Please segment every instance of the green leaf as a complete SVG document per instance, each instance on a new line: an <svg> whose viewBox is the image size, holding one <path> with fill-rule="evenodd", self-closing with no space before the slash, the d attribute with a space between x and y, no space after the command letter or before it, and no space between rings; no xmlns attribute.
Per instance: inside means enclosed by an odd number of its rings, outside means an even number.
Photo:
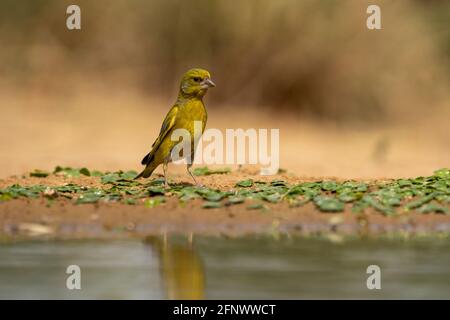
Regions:
<svg viewBox="0 0 450 320"><path fill-rule="evenodd" d="M159 197L155 197L145 200L144 205L147 208L153 208L160 205L160 204L165 202L166 201L164 197L160 196Z"/></svg>
<svg viewBox="0 0 450 320"><path fill-rule="evenodd" d="M194 168L192 171L193 175L198 176L203 176L217 174L226 174L230 172L231 172L230 168L223 168L212 170L205 166L206 167L202 167Z"/></svg>
<svg viewBox="0 0 450 320"><path fill-rule="evenodd" d="M364 211L370 205L366 202L361 200L354 203L352 207L352 212L355 213L360 213Z"/></svg>
<svg viewBox="0 0 450 320"><path fill-rule="evenodd" d="M421 207L420 207L418 211L422 213L442 213L447 214L449 209L443 206L431 203L430 204L426 204Z"/></svg>
<svg viewBox="0 0 450 320"><path fill-rule="evenodd" d="M209 209L215 208L219 208L223 206L222 205L220 202L205 202L204 204L203 202L202 208Z"/></svg>
<svg viewBox="0 0 450 320"><path fill-rule="evenodd" d="M55 174L63 170L64 168L60 166L56 166L53 172Z"/></svg>
<svg viewBox="0 0 450 320"><path fill-rule="evenodd" d="M150 196L159 195L164 195L165 193L165 189L163 187L157 186L153 186L148 188L148 192Z"/></svg>
<svg viewBox="0 0 450 320"><path fill-rule="evenodd" d="M384 205L369 195L365 195L362 199L366 204L381 212L386 215L393 215L396 213L395 212L391 207Z"/></svg>
<svg viewBox="0 0 450 320"><path fill-rule="evenodd" d="M54 188L57 192L66 193L75 193L81 190L81 187L77 185L73 184L66 184L66 185L54 187L53 190Z"/></svg>
<svg viewBox="0 0 450 320"><path fill-rule="evenodd" d="M328 191L336 191L338 187L338 184L336 182L332 181L324 181L321 186L323 190Z"/></svg>
<svg viewBox="0 0 450 320"><path fill-rule="evenodd" d="M419 207L429 202L435 198L437 194L438 193L432 193L428 195L410 202L405 205L405 209L409 210L410 209L414 209Z"/></svg>
<svg viewBox="0 0 450 320"><path fill-rule="evenodd" d="M337 198L333 197L322 196L318 196L314 198L314 202L319 209L320 210L326 212L340 212L344 210L344 203L340 202Z"/></svg>
<svg viewBox="0 0 450 320"><path fill-rule="evenodd" d="M17 184L15 184L1 190L2 195L3 194L8 194L10 197L15 198L21 197L32 198L38 198L43 191L44 191L46 187L41 185L36 185L24 187Z"/></svg>
<svg viewBox="0 0 450 320"><path fill-rule="evenodd" d="M132 198L126 198L125 200L125 204L132 205L136 205L137 203L136 199Z"/></svg>
<svg viewBox="0 0 450 320"><path fill-rule="evenodd" d="M397 181L398 185L402 187L408 186L412 186L412 182L409 180L404 179L400 179L398 180Z"/></svg>
<svg viewBox="0 0 450 320"><path fill-rule="evenodd" d="M286 186L286 182L282 180L274 180L269 184L272 186Z"/></svg>
<svg viewBox="0 0 450 320"><path fill-rule="evenodd" d="M341 189L343 193L345 189L345 191L360 192L366 192L368 189L368 187L366 183L362 182L350 181L346 181L341 185ZM338 190L337 190L338 192L340 191Z"/></svg>
<svg viewBox="0 0 450 320"><path fill-rule="evenodd" d="M204 199L208 201L215 202L219 201L223 199L225 195L219 192L208 192L208 193L204 195Z"/></svg>
<svg viewBox="0 0 450 320"><path fill-rule="evenodd" d="M125 192L126 194L133 195L139 194L142 191L139 189L126 189Z"/></svg>
<svg viewBox="0 0 450 320"><path fill-rule="evenodd" d="M398 197L384 197L386 198L381 198L381 202L385 205L390 206L400 206L401 202L401 199Z"/></svg>
<svg viewBox="0 0 450 320"><path fill-rule="evenodd" d="M450 169L446 168L441 168L443 169L436 170L434 173L434 175L440 178L445 179L450 179Z"/></svg>
<svg viewBox="0 0 450 320"><path fill-rule="evenodd" d="M437 195L435 198L437 201L450 204L450 195L446 195L442 194L443 195Z"/></svg>
<svg viewBox="0 0 450 320"><path fill-rule="evenodd" d="M286 194L286 196L290 196L303 195L304 193L304 191L301 185L296 185L292 187L291 187Z"/></svg>
<svg viewBox="0 0 450 320"><path fill-rule="evenodd" d="M84 167L79 170L80 174L82 174L86 176L91 176L91 174L89 170L86 168Z"/></svg>
<svg viewBox="0 0 450 320"><path fill-rule="evenodd" d="M80 170L69 167L65 167L57 166L54 170L54 174L65 176L70 178L71 177L79 177L80 175Z"/></svg>
<svg viewBox="0 0 450 320"><path fill-rule="evenodd" d="M184 187L178 191L177 191L180 201L185 202L195 198L197 198L201 196L196 192L196 188L190 186L188 187ZM175 191L174 189L171 190Z"/></svg>
<svg viewBox="0 0 450 320"><path fill-rule="evenodd" d="M50 173L48 172L36 169L35 171L34 169L34 171L30 173L30 177L47 177Z"/></svg>
<svg viewBox="0 0 450 320"><path fill-rule="evenodd" d="M165 181L165 179L163 178L157 178L153 180L148 184L151 185L164 185Z"/></svg>
<svg viewBox="0 0 450 320"><path fill-rule="evenodd" d="M112 194L107 194L103 199L107 202L116 202L121 200L122 199L122 195L119 193L114 193Z"/></svg>
<svg viewBox="0 0 450 320"><path fill-rule="evenodd" d="M248 211L249 210L253 210L266 209L268 208L264 205L259 203L255 204L254 204L247 206Z"/></svg>
<svg viewBox="0 0 450 320"><path fill-rule="evenodd" d="M91 172L91 176L100 177L104 175L101 171L95 170Z"/></svg>
<svg viewBox="0 0 450 320"><path fill-rule="evenodd" d="M137 176L137 172L132 170L130 171L128 171L120 174L120 178L124 180L135 180L133 179Z"/></svg>
<svg viewBox="0 0 450 320"><path fill-rule="evenodd" d="M118 184L126 186L132 185L136 185L140 184L136 181L134 181L134 179L137 175L137 171L130 171L124 172L118 171L120 172L108 173L106 174L101 177L101 182L104 184Z"/></svg>
<svg viewBox="0 0 450 320"><path fill-rule="evenodd" d="M274 193L275 194L271 194L265 195L267 194L262 195L262 199L269 202L274 203L276 203L280 201L282 197L280 194Z"/></svg>
<svg viewBox="0 0 450 320"><path fill-rule="evenodd" d="M311 197L307 196L302 197L304 198L298 199L299 198L292 199L288 199L289 205L289 207L293 208L295 207L299 207L304 205L310 201L311 201Z"/></svg>
<svg viewBox="0 0 450 320"><path fill-rule="evenodd" d="M120 178L119 174L115 173L110 173L103 175L101 178L101 183L104 184L111 184L116 182L121 179Z"/></svg>
<svg viewBox="0 0 450 320"><path fill-rule="evenodd" d="M103 194L101 190L95 190L97 191L92 191L87 193L81 194L76 201L76 204L82 204L95 203L99 201L102 198Z"/></svg>
<svg viewBox="0 0 450 320"><path fill-rule="evenodd" d="M247 179L249 180L243 180L236 183L236 186L239 187L252 187L253 185L253 180L251 179Z"/></svg>
<svg viewBox="0 0 450 320"><path fill-rule="evenodd" d="M231 196L233 197L229 197L226 202L226 205L231 205L243 203L245 200L245 198L240 196Z"/></svg>
<svg viewBox="0 0 450 320"><path fill-rule="evenodd" d="M356 200L357 199L357 195L353 192L344 192L346 193L341 193L338 195L338 199L343 202L352 202Z"/></svg>
<svg viewBox="0 0 450 320"><path fill-rule="evenodd" d="M263 181L257 181L259 180L255 181L254 180L254 184L259 185L266 185L267 183Z"/></svg>

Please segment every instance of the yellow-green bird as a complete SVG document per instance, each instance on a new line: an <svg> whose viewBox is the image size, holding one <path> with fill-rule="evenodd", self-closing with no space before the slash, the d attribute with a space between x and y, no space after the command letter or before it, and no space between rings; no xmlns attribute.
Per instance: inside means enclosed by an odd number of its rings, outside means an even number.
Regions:
<svg viewBox="0 0 450 320"><path fill-rule="evenodd" d="M196 179L190 170L193 162L195 150L193 145L200 137L198 136L194 137L194 125L195 121L201 121L201 134L204 131L207 119L207 113L203 102L203 98L210 87L215 87L214 83L211 79L210 73L206 70L198 68L194 68L186 72L183 76L181 80L179 92L177 100L166 116L163 123L158 137L153 144L150 152L142 159L141 164L146 165L145 169L136 177L136 179L142 177L146 178L151 176L152 172L161 164L163 164L165 182L165 186L168 187L167 172L167 164L172 161L171 154L173 149L179 142L178 140L174 141L171 138L173 132L177 129L185 129L190 133L191 141L191 155L182 155L185 157L191 156L187 160L187 171L197 185Z"/></svg>

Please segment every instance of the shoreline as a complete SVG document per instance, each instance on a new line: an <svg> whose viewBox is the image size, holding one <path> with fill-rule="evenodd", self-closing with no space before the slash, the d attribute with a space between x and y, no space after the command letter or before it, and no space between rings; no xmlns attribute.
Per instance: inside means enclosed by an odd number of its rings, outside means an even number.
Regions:
<svg viewBox="0 0 450 320"><path fill-rule="evenodd" d="M170 190L161 189L161 179L150 179L139 182L126 178L131 173L106 173L101 176L69 175L56 173L41 177L25 175L0 180L0 194L4 199L0 203L0 239L82 239L142 238L167 234L237 237L266 235L273 236L298 236L365 237L398 235L408 237L436 236L445 238L450 236L450 215L446 192L440 194L446 198L429 201L430 194L423 194L419 197L404 197L401 204L391 206L383 205L380 199L356 212L365 196L381 190L390 190L384 185L392 183L397 187L395 180L355 181L350 185L342 180L297 177L287 174L265 177L258 176L251 172L232 172L224 174L211 174L198 177L207 187L200 188L181 181L188 179L184 175L172 176L172 185ZM425 177L425 186L429 188L429 181L441 187L446 178ZM420 208L439 208L444 212L426 212ZM398 181L404 190L409 186L407 181ZM320 195L313 197L307 194L313 191ZM388 200L393 202L394 197L390 194ZM358 200L347 198L357 195ZM290 195L298 190L298 194Z"/></svg>

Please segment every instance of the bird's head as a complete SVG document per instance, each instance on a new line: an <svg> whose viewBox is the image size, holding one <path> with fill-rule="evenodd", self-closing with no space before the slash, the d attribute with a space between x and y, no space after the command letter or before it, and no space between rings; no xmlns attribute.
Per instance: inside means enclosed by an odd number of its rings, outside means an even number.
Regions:
<svg viewBox="0 0 450 320"><path fill-rule="evenodd" d="M206 94L207 90L211 87L215 87L214 83L211 79L210 73L206 70L198 68L194 68L189 70L183 75L180 86L180 95L184 97L202 97Z"/></svg>

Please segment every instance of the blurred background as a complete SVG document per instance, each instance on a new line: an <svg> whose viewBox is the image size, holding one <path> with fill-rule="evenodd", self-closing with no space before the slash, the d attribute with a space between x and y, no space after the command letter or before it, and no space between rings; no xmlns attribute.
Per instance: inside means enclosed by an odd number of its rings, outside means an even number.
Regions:
<svg viewBox="0 0 450 320"><path fill-rule="evenodd" d="M102 170L141 169L140 160L148 151L159 131L162 120L175 100L181 75L189 68L200 67L208 69L217 85L205 98L209 115L208 128L280 128L281 167L302 176L332 176L352 178L396 177L431 174L433 170L450 165L450 3L444 0L376 1L381 9L382 30L367 30L367 8L373 1L349 0L340 1L318 0L248 0L238 3L222 0L130 0L65 1L53 0L1 0L0 5L0 108L2 119L0 130L0 177L26 172L37 168L50 170L57 165L94 168ZM81 7L81 30L69 31L66 27L66 7L75 3Z"/></svg>

